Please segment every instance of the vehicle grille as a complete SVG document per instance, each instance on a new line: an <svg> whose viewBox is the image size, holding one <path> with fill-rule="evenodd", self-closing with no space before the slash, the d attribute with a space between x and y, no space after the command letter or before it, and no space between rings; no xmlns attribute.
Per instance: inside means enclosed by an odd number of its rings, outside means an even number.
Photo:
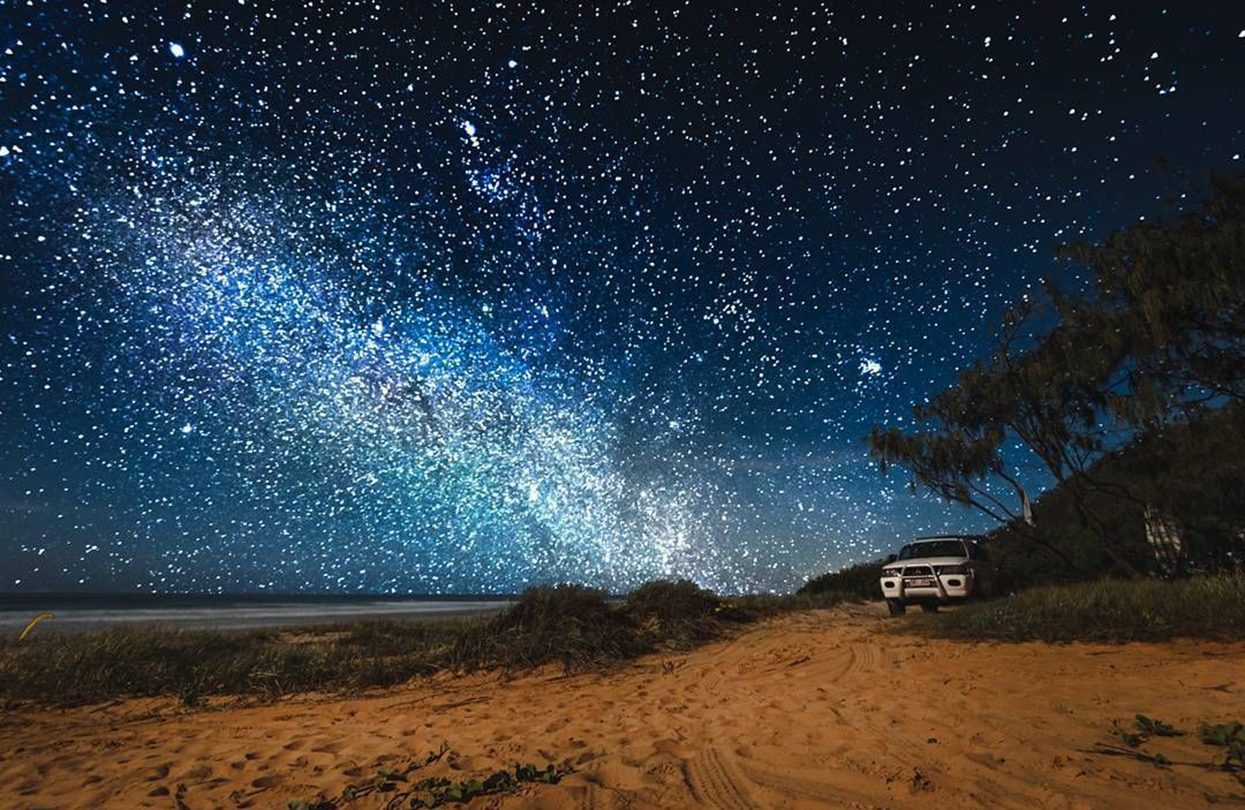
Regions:
<svg viewBox="0 0 1245 810"><path fill-rule="evenodd" d="M913 565L905 567L903 574L906 577L912 577L916 576L923 577L930 577L934 575L933 567L926 565Z"/></svg>

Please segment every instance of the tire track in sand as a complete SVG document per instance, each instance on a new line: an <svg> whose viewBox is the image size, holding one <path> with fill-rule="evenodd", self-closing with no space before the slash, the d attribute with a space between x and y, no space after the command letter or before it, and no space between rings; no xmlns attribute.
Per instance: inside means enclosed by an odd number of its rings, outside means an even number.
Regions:
<svg viewBox="0 0 1245 810"><path fill-rule="evenodd" d="M824 781L790 772L776 773L754 764L740 763L747 778L762 788L773 791L780 796L810 800L829 807L841 807L849 805L872 806L878 803L879 796L869 794L867 781L861 773L851 773L841 770L830 771L833 781Z"/></svg>
<svg viewBox="0 0 1245 810"><path fill-rule="evenodd" d="M754 810L757 806L746 791L739 778L722 758L716 748L710 747L684 762L683 770L685 782L698 802L720 810Z"/></svg>

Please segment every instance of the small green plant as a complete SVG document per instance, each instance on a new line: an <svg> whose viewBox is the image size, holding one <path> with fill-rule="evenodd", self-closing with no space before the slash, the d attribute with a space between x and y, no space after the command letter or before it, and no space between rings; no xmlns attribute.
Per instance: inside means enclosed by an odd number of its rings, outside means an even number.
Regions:
<svg viewBox="0 0 1245 810"><path fill-rule="evenodd" d="M1199 737L1204 744L1226 749L1222 760L1217 763L1219 767L1237 774L1239 779L1245 770L1245 725L1238 721L1216 724L1204 724L1199 727Z"/></svg>
<svg viewBox="0 0 1245 810"><path fill-rule="evenodd" d="M1136 714L1134 721L1134 725L1140 733L1147 736L1171 737L1182 736L1183 732L1178 731L1168 724L1160 720L1149 717L1143 714Z"/></svg>
<svg viewBox="0 0 1245 810"><path fill-rule="evenodd" d="M1238 721L1216 724L1203 724L1199 726L1199 737L1202 742L1208 745L1223 747L1229 746L1231 743L1245 741L1245 725Z"/></svg>
<svg viewBox="0 0 1245 810"><path fill-rule="evenodd" d="M1127 747L1137 749L1152 737L1171 737L1182 736L1183 732L1177 730L1166 722L1141 714L1136 714L1131 729L1121 726L1119 721L1112 721L1114 735L1118 737Z"/></svg>
<svg viewBox="0 0 1245 810"><path fill-rule="evenodd" d="M538 770L535 765L531 764L520 766L516 765L516 778L518 781L539 782L550 784L555 784L560 780L562 775L554 765L550 764L543 770Z"/></svg>
<svg viewBox="0 0 1245 810"><path fill-rule="evenodd" d="M1125 729L1116 727L1115 733L1125 745L1131 748L1138 748L1146 741L1143 735L1131 732Z"/></svg>
<svg viewBox="0 0 1245 810"><path fill-rule="evenodd" d="M405 791L399 791L398 783L407 783L411 774L437 762L442 759L449 750L448 744L443 743L438 750L429 752L424 758L410 761L401 770L389 767L379 768L374 776L365 783L348 785L342 792L342 802L351 802L373 793L393 793L397 794L386 806L398 807L402 800L419 789L419 785L412 786Z"/></svg>

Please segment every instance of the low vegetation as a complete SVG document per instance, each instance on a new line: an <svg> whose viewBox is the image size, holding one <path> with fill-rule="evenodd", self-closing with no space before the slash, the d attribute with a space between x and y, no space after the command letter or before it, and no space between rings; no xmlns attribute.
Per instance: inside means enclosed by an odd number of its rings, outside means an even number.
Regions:
<svg viewBox="0 0 1245 810"><path fill-rule="evenodd" d="M870 600L879 599L879 580L884 562L880 561L861 563L815 577L804 584L797 593L803 595L814 595L828 593L838 593L860 599Z"/></svg>
<svg viewBox="0 0 1245 810"><path fill-rule="evenodd" d="M285 810L334 810L374 794L383 794L386 798L384 808L432 808L468 804L477 798L517 792L525 783L556 784L569 772L569 765L546 764L542 769L533 764L516 764L513 771L499 770L484 778L451 779L444 776L425 776L427 768L439 762L450 749L444 744L441 749L421 758L408 758L405 762L378 769L370 779L348 785L338 798L326 798L323 793L312 799L295 799L287 802Z"/></svg>
<svg viewBox="0 0 1245 810"><path fill-rule="evenodd" d="M196 705L205 695L244 694L273 697L288 693L330 688L359 688L388 685L443 668L455 637L469 626L467 622L405 623L390 621L370 621L336 627L316 627L289 631L271 630L220 631L171 629L156 627L128 627L68 635L45 631L21 641L0 643L0 696L9 699L71 704L128 696L176 695L187 705Z"/></svg>
<svg viewBox="0 0 1245 810"><path fill-rule="evenodd" d="M613 666L649 652L687 649L732 632L738 625L795 609L830 606L844 599L838 593L789 597L763 596L727 600L688 582L656 582L641 587L622 602L610 601L603 592L575 586L529 588L510 608L489 619L424 622L378 621L282 630L209 631L145 627L123 628L76 634L36 633L23 640L0 640L0 700L72 705L124 697L175 696L191 707L214 695L243 695L269 699L296 692L362 689L397 684L420 675L488 669L508 672L557 663L570 672Z"/></svg>
<svg viewBox="0 0 1245 810"><path fill-rule="evenodd" d="M191 708L214 696L243 696L265 700L308 691L351 691L388 686L434 673L488 670L511 673L552 663L572 672L613 667L648 653L686 650L734 632L739 626L794 610L828 607L872 594L864 584L877 582L869 564L812 580L797 595L724 598L686 581L648 583L621 600L611 600L603 592L575 586L529 588L510 608L488 619L419 622L381 621L290 629L223 631L130 627L77 634L37 633L23 640L0 640L0 701L71 705L128 697L173 696ZM935 616L915 616L894 625L896 630L958 639L1021 641L1160 641L1178 637L1238 639L1245 635L1245 576L1196 577L1173 582L1112 580L1028 589L1016 596L971 605Z"/></svg>
<svg viewBox="0 0 1245 810"><path fill-rule="evenodd" d="M1179 637L1238 640L1245 636L1245 576L1217 576L1190 578L1171 582L1155 580L1140 581L1102 580L1096 582L1032 588L1012 597L968 605L958 610L932 616L916 617L896 625L897 629L959 639L1019 641L1036 640L1052 642L1089 641L1115 642L1164 641Z"/></svg>

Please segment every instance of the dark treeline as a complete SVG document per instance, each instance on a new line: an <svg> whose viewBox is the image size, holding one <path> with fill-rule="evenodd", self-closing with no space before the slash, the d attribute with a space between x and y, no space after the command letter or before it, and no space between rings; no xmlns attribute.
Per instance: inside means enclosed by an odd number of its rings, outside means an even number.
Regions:
<svg viewBox="0 0 1245 810"><path fill-rule="evenodd" d="M1102 244L1063 245L1057 254L1080 274L1075 292L1048 282L1042 296L1027 297L1006 314L990 353L959 373L954 384L915 409L914 427L874 426L868 442L883 471L895 466L908 473L912 487L985 512L1000 524L993 536L1003 574L1019 586L1035 581L1086 579L1109 573L1135 578L1240 567L1245 519L1245 190L1244 178L1212 180L1210 195L1200 209L1162 223L1140 223L1111 234ZM1037 458L1056 485L1029 509L1021 458ZM1180 545L1156 549L1146 538L1168 529Z"/></svg>

